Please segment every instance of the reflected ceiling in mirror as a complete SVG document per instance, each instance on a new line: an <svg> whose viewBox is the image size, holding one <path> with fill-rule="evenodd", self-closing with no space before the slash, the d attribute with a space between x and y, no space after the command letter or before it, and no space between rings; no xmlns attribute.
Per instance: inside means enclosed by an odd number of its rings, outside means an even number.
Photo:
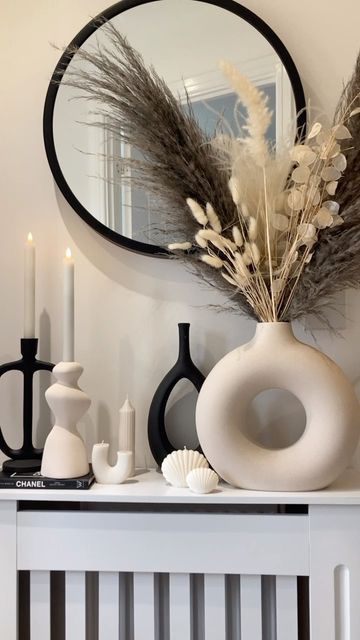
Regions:
<svg viewBox="0 0 360 640"><path fill-rule="evenodd" d="M300 80L290 56L275 34L256 16L236 3L226 0L208 3L201 0L156 0L141 2L124 0L103 13L142 55L147 66L152 65L186 109L186 92L190 99L196 119L210 136L214 135L220 120L224 118L235 134L239 135L234 113L236 99L218 67L220 59L229 60L245 75L268 95L274 119L267 135L274 144L284 137L295 136L294 126L295 114L304 108L304 98ZM51 82L45 104L44 123L45 144L50 165L57 183L65 197L79 215L94 228L111 240L129 249L150 254L167 253L163 248L168 240L165 229L159 228L158 204L153 196L131 183L128 168L124 169L121 158L136 158L137 151L117 140L110 139L102 128L90 126L97 106L81 98L79 91L65 84ZM96 19L81 31L71 44L86 48L104 45L106 37ZM76 53L69 63L68 69L77 64ZM303 124L305 115L303 110L297 125ZM57 67L64 64L64 56Z"/></svg>

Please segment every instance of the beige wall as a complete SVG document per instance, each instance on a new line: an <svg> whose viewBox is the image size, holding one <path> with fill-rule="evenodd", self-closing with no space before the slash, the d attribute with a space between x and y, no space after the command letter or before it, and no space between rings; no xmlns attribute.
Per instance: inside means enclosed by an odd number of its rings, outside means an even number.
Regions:
<svg viewBox="0 0 360 640"><path fill-rule="evenodd" d="M82 426L89 445L100 437L114 440L117 426L117 409L128 391L137 409L138 465L151 460L146 443L146 420L149 403L156 383L168 369L176 355L177 321L191 321L194 358L205 372L229 349L250 338L254 329L252 322L226 314L219 315L203 307L208 302L214 303L217 299L213 293L203 290L177 264L135 255L110 244L98 236L77 217L56 190L47 164L42 141L42 109L48 82L59 55L49 43L65 46L85 23L104 8L104 2L99 0L72 1L68 0L3 0L1 11L0 33L1 115L0 193L1 209L0 260L0 362L16 356L22 330L23 298L23 246L27 232L32 230L37 246L37 314L41 315L42 355L57 361L61 356L61 266L64 249L71 245L76 259L76 357L86 367L81 383L92 398L92 407ZM243 3L259 14L278 33L293 56L312 104L331 114L344 81L351 73L359 44L358 28L360 13L359 1L309 0L248 0ZM347 296L346 320L342 338L333 338L323 331L316 332L317 345L341 365L354 382L360 373L360 300L357 294ZM18 380L12 377L0 384L0 423L14 445L20 440L20 405ZM49 416L43 409L39 440L43 438Z"/></svg>

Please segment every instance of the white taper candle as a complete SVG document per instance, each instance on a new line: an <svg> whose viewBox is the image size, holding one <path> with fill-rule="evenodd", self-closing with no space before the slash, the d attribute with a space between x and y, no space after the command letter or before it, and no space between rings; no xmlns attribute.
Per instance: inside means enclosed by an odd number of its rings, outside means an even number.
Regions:
<svg viewBox="0 0 360 640"><path fill-rule="evenodd" d="M29 233L26 241L24 253L24 338L35 338L35 243L34 245L32 234Z"/></svg>
<svg viewBox="0 0 360 640"><path fill-rule="evenodd" d="M74 261L71 255L71 250L67 248L63 266L64 264L63 275L64 278L63 283L63 362L74 362Z"/></svg>
<svg viewBox="0 0 360 640"><path fill-rule="evenodd" d="M132 467L130 476L133 476L135 472L135 410L127 396L125 401L119 412L120 419L119 420L119 451L132 451Z"/></svg>

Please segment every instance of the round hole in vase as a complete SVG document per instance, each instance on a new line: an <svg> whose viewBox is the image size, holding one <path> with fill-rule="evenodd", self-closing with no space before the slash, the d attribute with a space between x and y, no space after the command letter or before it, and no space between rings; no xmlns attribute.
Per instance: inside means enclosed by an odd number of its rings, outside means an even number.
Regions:
<svg viewBox="0 0 360 640"><path fill-rule="evenodd" d="M165 430L169 441L175 450L186 448L190 450L196 450L199 446L199 442L196 430L194 429L195 419L195 410L198 394L192 383L188 379L180 379L171 392L167 403L165 417Z"/></svg>
<svg viewBox="0 0 360 640"><path fill-rule="evenodd" d="M294 444L301 436L304 432L306 425L306 413L303 405L297 397L292 393L284 389L272 388L261 392L254 397L247 407L245 423L239 426L246 437L256 444L269 449L281 449L286 448Z"/></svg>
<svg viewBox="0 0 360 640"><path fill-rule="evenodd" d="M359 404L352 386L338 366L322 353L296 339L289 323L259 323L254 337L249 343L230 352L211 371L200 392L196 410L196 423L200 444L207 459L217 473L232 485L248 489L271 491L301 491L321 489L330 484L342 473L349 464L359 438ZM255 396L268 388L282 388L294 394L303 405L306 413L306 427L301 437L293 444L284 449L269 449L252 442L238 425L245 424L248 407Z"/></svg>

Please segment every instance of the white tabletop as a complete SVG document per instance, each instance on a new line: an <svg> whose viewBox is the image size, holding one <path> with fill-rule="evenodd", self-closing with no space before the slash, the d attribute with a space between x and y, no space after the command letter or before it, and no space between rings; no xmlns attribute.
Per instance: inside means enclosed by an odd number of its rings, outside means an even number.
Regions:
<svg viewBox="0 0 360 640"><path fill-rule="evenodd" d="M0 489L0 500L33 501L57 501L150 504L201 504L205 505L278 504L333 504L360 505L360 471L349 469L331 486L321 491L305 492L275 492L253 491L234 488L226 484L220 484L217 490L210 494L202 495L194 494L188 489L178 489L167 485L161 473L154 470L138 471L135 477L128 480L120 485L105 485L95 484L88 490L49 490L17 489Z"/></svg>

